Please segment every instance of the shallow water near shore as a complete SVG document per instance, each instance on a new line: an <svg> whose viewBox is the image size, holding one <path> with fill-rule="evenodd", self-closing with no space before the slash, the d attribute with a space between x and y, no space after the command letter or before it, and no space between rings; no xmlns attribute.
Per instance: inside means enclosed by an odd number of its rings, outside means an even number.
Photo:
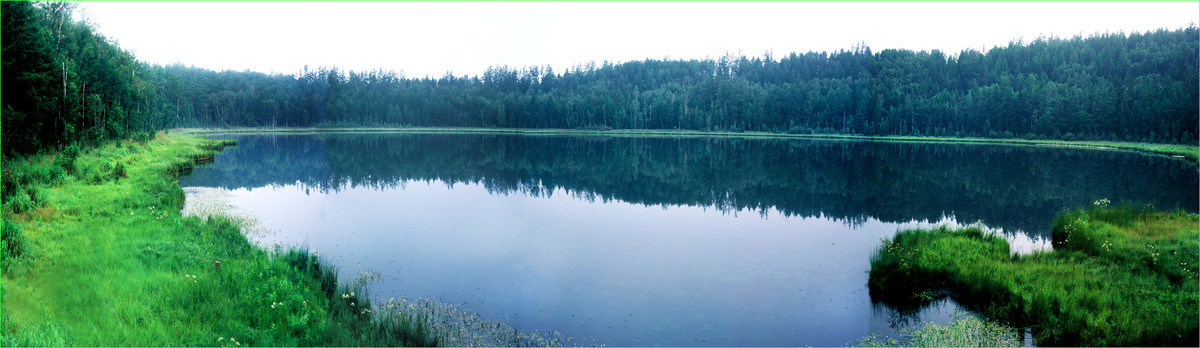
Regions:
<svg viewBox="0 0 1200 348"><path fill-rule="evenodd" d="M840 346L870 334L893 337L907 322L948 322L959 307L948 300L917 314L917 321L871 302L865 285L869 260L881 241L903 228L981 222L1010 241L1017 253L1048 248L1049 224L1062 208L1085 205L1100 199L1196 211L1196 168L1188 163L1161 157L1090 150L968 145L792 140L549 137L498 135L317 134L236 136L240 143L179 182L187 188L189 204L203 194L220 196L220 201L256 220L255 243L305 246L339 267L343 276L378 272L370 288L373 298L430 299L524 331L574 338L578 344L650 345Z"/></svg>

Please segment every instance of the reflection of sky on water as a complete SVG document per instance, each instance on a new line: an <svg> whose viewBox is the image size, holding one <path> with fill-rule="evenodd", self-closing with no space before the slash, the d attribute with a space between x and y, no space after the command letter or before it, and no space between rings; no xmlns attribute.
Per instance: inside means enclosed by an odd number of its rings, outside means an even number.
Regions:
<svg viewBox="0 0 1200 348"><path fill-rule="evenodd" d="M1049 249L1049 225L1061 210L1108 198L1115 204L1147 204L1196 212L1196 170L1193 164L1161 157L1121 152L1012 146L711 138L617 138L487 135L326 134L238 136L239 144L179 181L188 188L189 206L213 191L275 233L250 233L260 243L308 246L341 267L345 279L370 268L385 276L372 287L376 297L436 298L528 330L557 330L611 345L844 345L867 334L893 334L895 313L871 306L866 286L868 263L882 239L904 228L987 224L987 230L1007 238L1017 253ZM945 323L959 307L947 302L919 312L919 317Z"/></svg>
<svg viewBox="0 0 1200 348"><path fill-rule="evenodd" d="M969 223L958 222L953 216L945 217L938 221L915 221L907 223L898 224L900 230L909 229L924 229L933 228L939 226L946 226L950 228L977 227L982 229L987 232L1003 237L1009 243L1011 252L1019 254L1030 254L1036 251L1048 251L1053 250L1052 241L1045 236L1039 235L1034 235L1021 231L1006 231L1003 229L990 227L979 222Z"/></svg>
<svg viewBox="0 0 1200 348"><path fill-rule="evenodd" d="M251 236L259 243L307 246L340 267L343 276L369 269L380 271L383 277L370 288L374 297L435 298L472 309L485 318L508 321L525 330L558 331L610 345L844 345L868 334L894 335L897 328L882 324L891 316L872 307L866 285L870 258L882 240L902 227L925 226L929 223L892 224L872 219L852 223L821 217L787 217L775 211L724 212L693 206L647 206L617 201L590 200L559 190L549 195L492 194L481 184L445 184L439 181L407 181L389 189L353 187L338 191L308 192L296 184L223 191L230 204L257 218L266 229L282 232ZM950 303L925 312L926 319L945 322L958 307Z"/></svg>

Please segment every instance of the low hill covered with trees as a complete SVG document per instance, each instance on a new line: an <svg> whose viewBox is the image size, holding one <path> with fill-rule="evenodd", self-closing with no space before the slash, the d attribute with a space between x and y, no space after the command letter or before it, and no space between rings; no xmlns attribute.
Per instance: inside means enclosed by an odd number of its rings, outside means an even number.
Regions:
<svg viewBox="0 0 1200 348"><path fill-rule="evenodd" d="M145 64L97 33L88 24L71 21L71 4L60 2L4 2L3 7L3 139L5 155L28 153L73 143L90 142L176 126L438 126L523 128L670 129L883 135L961 136L1079 140L1112 140L1193 144L1197 142L1199 36L1196 27L1140 33L1110 33L1068 38L1040 38L1028 43L1015 42L983 52L968 49L956 54L895 49L876 51L860 46L837 52L792 53L781 57L726 56L717 59L651 60L583 65L557 73L548 67L493 67L480 76L445 76L438 78L409 78L391 71L345 71L334 67L308 69L296 74L267 74Z"/></svg>

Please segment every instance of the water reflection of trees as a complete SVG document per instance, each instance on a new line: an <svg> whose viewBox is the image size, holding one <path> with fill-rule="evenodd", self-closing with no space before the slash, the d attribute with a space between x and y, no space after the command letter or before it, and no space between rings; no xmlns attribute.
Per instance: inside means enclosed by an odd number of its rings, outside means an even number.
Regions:
<svg viewBox="0 0 1200 348"><path fill-rule="evenodd" d="M873 218L888 222L935 221L951 215L960 221L983 221L995 227L1044 233L1055 214L1065 207L1085 205L1100 198L1170 208L1197 209L1197 172L1194 165L1171 159L1118 152L1029 147L799 140L755 140L724 138L605 138L487 135L338 134L334 135L273 135L240 137L238 146L217 157L217 164L197 169L184 185L245 188L298 183L308 189L324 191L353 187L391 188L410 180L481 184L493 193L519 193L537 196L549 195L559 188L584 199L616 200L649 205L687 205L713 207L723 211L776 209L788 215L833 217L850 223Z"/></svg>

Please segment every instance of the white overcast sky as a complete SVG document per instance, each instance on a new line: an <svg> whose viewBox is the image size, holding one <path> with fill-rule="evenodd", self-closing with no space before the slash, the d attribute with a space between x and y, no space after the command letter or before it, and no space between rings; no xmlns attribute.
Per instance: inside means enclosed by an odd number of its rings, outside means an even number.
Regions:
<svg viewBox="0 0 1200 348"><path fill-rule="evenodd" d="M891 47L918 50L940 49L953 55L967 48L983 50L1021 38L1026 43L1040 36L1070 37L1081 34L1179 29L1197 22L1200 6L1196 1L1154 2L686 2L209 2L83 1L76 14L94 24L100 32L143 61L156 64L176 63L219 70L248 70L269 73L297 73L307 64L311 68L330 66L360 71L380 68L404 73L408 77L481 74L488 66L551 66L557 71L588 62L719 57L727 53L760 56L770 50L776 59L790 52L848 50L861 41L876 51Z"/></svg>

